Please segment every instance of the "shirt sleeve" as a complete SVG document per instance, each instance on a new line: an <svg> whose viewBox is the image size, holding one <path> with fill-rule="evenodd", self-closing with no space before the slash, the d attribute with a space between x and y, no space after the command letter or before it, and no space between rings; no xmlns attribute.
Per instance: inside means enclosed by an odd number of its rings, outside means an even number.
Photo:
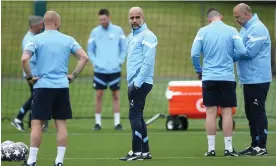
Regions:
<svg viewBox="0 0 276 166"><path fill-rule="evenodd" d="M120 49L120 61L119 61L121 65L124 63L126 56L126 37L122 29L120 29L119 45Z"/></svg>
<svg viewBox="0 0 276 166"><path fill-rule="evenodd" d="M243 43L243 41L240 35L236 29L235 29L232 36L234 47L234 54L233 58L235 62L236 61L242 58L242 56L244 56L246 52L246 49Z"/></svg>
<svg viewBox="0 0 276 166"><path fill-rule="evenodd" d="M241 59L251 59L253 58L260 52L261 48L265 42L268 38L268 35L264 29L262 29L255 27L257 28L252 29L250 34L247 36L247 40L245 44L246 50L246 55L245 53L242 57L241 55Z"/></svg>
<svg viewBox="0 0 276 166"><path fill-rule="evenodd" d="M24 47L23 51L29 51L33 53L35 53L37 47L34 40L30 40Z"/></svg>
<svg viewBox="0 0 276 166"><path fill-rule="evenodd" d="M71 50L71 54L72 52L74 54L78 49L82 48L74 38L72 38L71 47L70 46Z"/></svg>
<svg viewBox="0 0 276 166"><path fill-rule="evenodd" d="M256 29L255 28L251 34L249 34L248 39L246 43L246 54L245 56L249 58L253 58L258 54L261 49L261 48L265 41L266 40L268 39L268 36L266 35L264 30L257 31L259 30Z"/></svg>
<svg viewBox="0 0 276 166"><path fill-rule="evenodd" d="M88 40L87 51L90 62L93 64L96 58L96 52L95 54L96 48L96 42L95 44L96 35L94 30L93 29L90 35Z"/></svg>
<svg viewBox="0 0 276 166"><path fill-rule="evenodd" d="M202 50L202 42L203 38L201 30L199 30L193 42L191 50L191 56L193 65L196 73L198 73L202 72L202 69L200 63L200 57Z"/></svg>

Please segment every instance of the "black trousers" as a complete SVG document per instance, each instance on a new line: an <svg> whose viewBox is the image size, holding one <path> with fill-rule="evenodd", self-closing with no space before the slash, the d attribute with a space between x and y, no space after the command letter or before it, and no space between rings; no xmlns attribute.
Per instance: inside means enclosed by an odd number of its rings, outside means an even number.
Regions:
<svg viewBox="0 0 276 166"><path fill-rule="evenodd" d="M21 120L22 121L24 117L29 110L31 110L31 105L33 97L33 93L34 89L33 90L33 85L32 85L29 83L28 83L30 91L30 96L27 101L23 104L19 111L18 116L17 114L17 119Z"/></svg>
<svg viewBox="0 0 276 166"><path fill-rule="evenodd" d="M265 105L266 100L268 91L269 89L270 83L261 83L259 84L244 84L243 87L245 110L246 116L249 122L250 131L251 139L252 139L251 146L255 147L258 146L261 148L266 148L267 138L268 127L268 123L266 114Z"/></svg>
<svg viewBox="0 0 276 166"><path fill-rule="evenodd" d="M143 83L143 84L140 88L136 89L133 85L128 88L129 109L129 117L131 125L132 131L132 148L133 152L149 152L149 144L146 125L143 116L143 112L146 100L146 98L148 94L151 90L152 89L152 85L151 84Z"/></svg>

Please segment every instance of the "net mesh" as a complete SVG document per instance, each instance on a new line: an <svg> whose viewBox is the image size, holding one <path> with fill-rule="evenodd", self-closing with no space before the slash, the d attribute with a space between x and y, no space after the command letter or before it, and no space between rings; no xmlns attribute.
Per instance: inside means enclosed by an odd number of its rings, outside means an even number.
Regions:
<svg viewBox="0 0 276 166"><path fill-rule="evenodd" d="M176 80L196 80L196 76L193 69L190 56L191 45L198 30L201 26L205 26L207 22L205 14L208 8L214 7L220 10L223 15L223 21L229 25L234 26L238 29L241 29L235 22L232 12L235 3L231 2L59 2L49 1L47 4L47 10L54 10L59 13L62 19L62 25L60 31L74 37L86 51L88 37L92 29L99 24L97 15L98 9L105 8L109 9L112 19L112 23L122 27L126 35L130 33L130 28L128 24L128 10L134 6L139 6L143 8L147 25L156 35L159 41L157 52L155 72L154 87L147 99L145 110L145 116L151 116L157 113L168 113L168 101L165 97L165 92L169 81ZM2 118L10 118L15 117L21 106L29 96L29 88L22 76L22 71L20 62L20 58L22 53L21 46L21 42L28 29L28 16L33 14L34 2L27 2L3 1L1 6L2 22L2 31L1 35L2 47L1 53L2 63L2 95L2 100L1 111ZM95 92L92 87L93 69L91 64L89 63L79 78L70 88L71 101L74 118L90 118L94 116ZM274 14L276 5L272 3L256 3L251 2L249 4L269 30L274 43L275 26L274 25L275 19ZM120 95L121 109L121 116L128 118L128 106L125 64L122 71L122 82ZM266 111L269 117L276 117L275 103L276 99L276 83L272 82L267 99ZM103 104L103 117L113 117L112 104L112 93L108 90L104 93ZM242 88L237 87L238 105L236 117L244 117ZM69 71L73 70L76 64L74 57L70 59Z"/></svg>

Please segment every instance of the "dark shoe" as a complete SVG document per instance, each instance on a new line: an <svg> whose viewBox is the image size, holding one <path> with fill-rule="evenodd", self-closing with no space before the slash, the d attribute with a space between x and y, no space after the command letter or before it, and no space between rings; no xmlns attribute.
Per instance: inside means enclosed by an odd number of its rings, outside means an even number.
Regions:
<svg viewBox="0 0 276 166"><path fill-rule="evenodd" d="M141 154L139 155L135 155L137 154L133 153L132 149L126 156L119 159L119 160L124 161L131 161L140 160L144 160L143 156Z"/></svg>
<svg viewBox="0 0 276 166"><path fill-rule="evenodd" d="M14 119L11 123L11 125L15 127L17 130L25 132L24 126L23 122L15 122L15 121Z"/></svg>
<svg viewBox="0 0 276 166"><path fill-rule="evenodd" d="M123 130L123 126L121 124L117 124L119 125L116 125L114 129L117 131Z"/></svg>
<svg viewBox="0 0 276 166"><path fill-rule="evenodd" d="M58 164L54 164L54 166L63 166L63 163L56 163Z"/></svg>
<svg viewBox="0 0 276 166"><path fill-rule="evenodd" d="M152 159L152 156L150 152L146 152L148 153L142 153L142 158L143 156L144 160L148 160Z"/></svg>
<svg viewBox="0 0 276 166"><path fill-rule="evenodd" d="M238 153L241 155L244 155L251 154L254 149L254 147L247 147L246 149Z"/></svg>
<svg viewBox="0 0 276 166"><path fill-rule="evenodd" d="M254 147L252 152L250 153L245 154L248 156L261 156L268 155L268 153L266 149L265 148L255 147Z"/></svg>
<svg viewBox="0 0 276 166"><path fill-rule="evenodd" d="M212 157L216 156L216 154L215 150L211 150L211 151L205 153L204 156L208 157Z"/></svg>
<svg viewBox="0 0 276 166"><path fill-rule="evenodd" d="M224 156L228 156L237 157L241 155L233 149L232 151L226 150L224 152Z"/></svg>
<svg viewBox="0 0 276 166"><path fill-rule="evenodd" d="M36 163L35 162L30 165L27 164L27 161L23 161L25 162L20 166L36 166Z"/></svg>
<svg viewBox="0 0 276 166"><path fill-rule="evenodd" d="M94 127L94 130L97 131L101 130L101 126L98 124L97 123Z"/></svg>

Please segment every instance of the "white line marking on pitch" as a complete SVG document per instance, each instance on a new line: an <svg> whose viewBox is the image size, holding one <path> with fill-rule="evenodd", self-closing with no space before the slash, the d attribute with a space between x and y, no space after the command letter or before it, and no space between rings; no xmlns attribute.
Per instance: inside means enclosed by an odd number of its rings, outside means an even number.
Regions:
<svg viewBox="0 0 276 166"><path fill-rule="evenodd" d="M251 156L245 157L247 156L233 157L202 157L183 157L154 157L153 155L153 159L161 160L168 159L227 159L231 158L232 159L276 159L276 156ZM98 157L92 158L88 158L89 157L85 158L63 158L66 160L119 160L119 156L118 158L111 157L107 157L97 158ZM40 158L38 159L45 160L53 160L56 158Z"/></svg>
<svg viewBox="0 0 276 166"><path fill-rule="evenodd" d="M157 132L153 132L153 133L150 132L147 134L152 135L169 135L167 136L174 135L199 135L206 134L206 132L160 132L162 133ZM118 136L125 135L131 135L131 133L98 133L94 132L88 133L70 133L69 131L68 135L73 136L91 135L96 136L109 136L120 135ZM31 133L1 133L1 135L28 135ZM233 132L233 134L249 134L249 132L237 131L238 132ZM267 134L269 135L275 135L276 133L276 131L272 131ZM56 135L56 133L46 133L43 135ZM222 132L217 132L220 133Z"/></svg>

